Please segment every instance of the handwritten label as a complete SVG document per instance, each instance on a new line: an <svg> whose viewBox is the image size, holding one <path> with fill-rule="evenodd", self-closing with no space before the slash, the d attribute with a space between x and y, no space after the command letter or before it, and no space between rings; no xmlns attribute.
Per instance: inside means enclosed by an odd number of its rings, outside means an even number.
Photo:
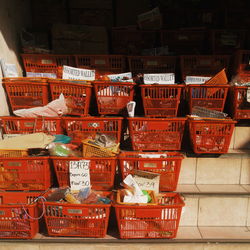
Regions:
<svg viewBox="0 0 250 250"><path fill-rule="evenodd" d="M40 77L55 78L53 79L57 78L57 75L54 73L42 73L32 72L28 72L26 73L27 77Z"/></svg>
<svg viewBox="0 0 250 250"><path fill-rule="evenodd" d="M88 80L90 81L95 80L95 70L83 69L66 66L63 66L63 74L62 78L65 79L83 80Z"/></svg>
<svg viewBox="0 0 250 250"><path fill-rule="evenodd" d="M86 187L90 187L90 174L89 169L90 161L88 160L81 160L79 161L70 161L69 171L70 179L70 184L71 190L79 190Z"/></svg>
<svg viewBox="0 0 250 250"><path fill-rule="evenodd" d="M173 73L163 73L161 74L144 74L144 83L147 84L152 84L156 83L161 84L174 84L175 82L175 74Z"/></svg>
<svg viewBox="0 0 250 250"><path fill-rule="evenodd" d="M202 84L209 80L211 77L195 76L186 76L185 83L188 84Z"/></svg>

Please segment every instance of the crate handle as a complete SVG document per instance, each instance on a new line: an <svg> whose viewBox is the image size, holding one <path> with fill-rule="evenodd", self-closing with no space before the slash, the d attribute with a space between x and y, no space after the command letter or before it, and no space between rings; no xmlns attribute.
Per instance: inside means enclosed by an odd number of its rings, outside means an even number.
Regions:
<svg viewBox="0 0 250 250"><path fill-rule="evenodd" d="M136 217L141 218L161 218L162 213L162 209L156 209L152 206L149 205L148 208L144 209L136 209Z"/></svg>

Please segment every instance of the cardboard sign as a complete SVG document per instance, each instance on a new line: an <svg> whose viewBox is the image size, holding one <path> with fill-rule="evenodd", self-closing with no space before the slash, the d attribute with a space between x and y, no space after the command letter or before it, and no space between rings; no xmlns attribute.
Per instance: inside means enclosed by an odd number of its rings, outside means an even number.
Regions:
<svg viewBox="0 0 250 250"><path fill-rule="evenodd" d="M186 76L185 83L188 84L202 84L209 80L211 77L197 76Z"/></svg>
<svg viewBox="0 0 250 250"><path fill-rule="evenodd" d="M63 66L63 74L62 78L65 79L83 80L87 80L91 81L95 80L95 70L83 69L76 68L67 66Z"/></svg>
<svg viewBox="0 0 250 250"><path fill-rule="evenodd" d="M138 170L134 170L133 175L134 179L137 183L141 190L153 190L157 195L159 192L159 186L160 178L160 174L155 173L151 172L144 171Z"/></svg>
<svg viewBox="0 0 250 250"><path fill-rule="evenodd" d="M159 74L144 74L144 83L147 84L156 84L154 83L163 84L174 84L175 82L175 74L173 73L161 73Z"/></svg>
<svg viewBox="0 0 250 250"><path fill-rule="evenodd" d="M90 173L89 169L90 161L88 160L82 160L78 161L70 161L69 171L70 179L70 184L71 190L72 190L76 191L86 187L90 187Z"/></svg>

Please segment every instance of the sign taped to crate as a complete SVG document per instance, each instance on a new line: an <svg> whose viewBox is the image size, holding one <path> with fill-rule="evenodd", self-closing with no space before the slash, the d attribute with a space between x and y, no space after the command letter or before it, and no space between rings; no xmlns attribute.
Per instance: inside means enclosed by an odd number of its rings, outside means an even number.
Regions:
<svg viewBox="0 0 250 250"><path fill-rule="evenodd" d="M144 74L144 83L147 84L156 84L154 83L163 84L174 84L175 82L175 74L173 73L158 73L156 74Z"/></svg>
<svg viewBox="0 0 250 250"><path fill-rule="evenodd" d="M247 90L247 102L250 102L250 87L248 87Z"/></svg>
<svg viewBox="0 0 250 250"><path fill-rule="evenodd" d="M211 77L199 76L186 76L185 83L188 84L202 84L209 80Z"/></svg>
<svg viewBox="0 0 250 250"><path fill-rule="evenodd" d="M141 190L151 190L155 192L157 195L159 192L159 186L160 178L160 174L155 173L146 171L138 170L134 170L133 173L133 177L137 183Z"/></svg>
<svg viewBox="0 0 250 250"><path fill-rule="evenodd" d="M78 161L70 161L69 170L70 184L71 190L77 191L81 189L86 187L90 187L90 172L89 170L90 160L82 160Z"/></svg>
<svg viewBox="0 0 250 250"><path fill-rule="evenodd" d="M63 68L63 74L62 78L65 79L82 80L87 80L91 81L95 80L95 70L83 69L67 66L64 65Z"/></svg>

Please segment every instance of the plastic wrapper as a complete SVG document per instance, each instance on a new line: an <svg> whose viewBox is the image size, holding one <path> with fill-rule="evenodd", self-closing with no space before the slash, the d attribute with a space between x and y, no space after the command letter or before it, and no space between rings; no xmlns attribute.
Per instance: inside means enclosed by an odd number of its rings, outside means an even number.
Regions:
<svg viewBox="0 0 250 250"><path fill-rule="evenodd" d="M55 140L52 142L59 143L65 143L66 144L71 142L71 137L64 135L60 134L58 135L53 135L55 136Z"/></svg>
<svg viewBox="0 0 250 250"><path fill-rule="evenodd" d="M246 76L236 75L233 77L232 78L230 82L230 85L241 86L250 86L250 76Z"/></svg>
<svg viewBox="0 0 250 250"><path fill-rule="evenodd" d="M81 155L81 153L80 152L76 150L77 146L71 144L55 143L51 143L48 145L48 149L50 153L50 155L54 156L58 156L69 157L69 156L80 157Z"/></svg>

